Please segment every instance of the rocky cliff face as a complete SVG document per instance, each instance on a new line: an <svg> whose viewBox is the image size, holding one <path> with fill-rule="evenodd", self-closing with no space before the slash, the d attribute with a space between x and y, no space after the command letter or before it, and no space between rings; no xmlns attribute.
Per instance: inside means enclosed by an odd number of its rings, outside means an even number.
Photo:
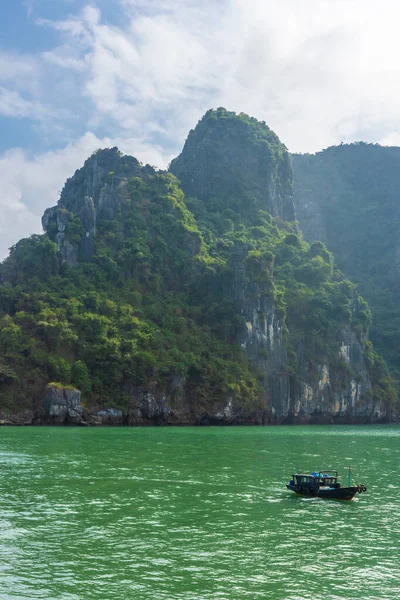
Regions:
<svg viewBox="0 0 400 600"><path fill-rule="evenodd" d="M297 217L305 239L310 242L316 239L323 241L334 254L339 268L354 282L369 304L373 312L371 339L387 361L395 377L400 381L400 312L398 300L400 289L399 250L400 228L399 178L400 149L362 143L335 146L314 155L296 155L292 157L295 176L295 200Z"/></svg>
<svg viewBox="0 0 400 600"><path fill-rule="evenodd" d="M67 181L62 192L57 206L47 209L42 218L42 227L51 239L57 243L61 262L75 267L81 262L90 262L93 256L98 221L114 221L117 217L117 212L121 213L121 198L126 197L126 183L128 179L139 176L145 180L149 176L154 174L154 170L150 166L142 167L134 157L123 156L116 147L93 154L86 162L83 168L77 171L74 176Z"/></svg>
<svg viewBox="0 0 400 600"><path fill-rule="evenodd" d="M244 219L261 209L275 217L290 221L294 220L294 213L292 195L292 171L288 153L275 134L265 124L243 114L238 115L221 108L214 111L208 111L195 129L190 132L181 154L171 162L170 170L180 181L186 195L196 197L212 206L216 198L227 209L233 210Z"/></svg>
<svg viewBox="0 0 400 600"><path fill-rule="evenodd" d="M85 424L180 424L328 422L376 422L393 414L390 381L367 339L369 312L356 290L334 266L333 257L322 243L310 246L302 240L294 220L291 167L287 151L268 127L252 118L220 109L208 112L188 138L181 155L171 165L171 173L157 171L112 148L94 153L66 184L57 205L45 211L42 222L46 234L18 242L0 271L0 419L26 422L28 413L34 421ZM20 418L9 416L21 397L25 399Z"/></svg>
<svg viewBox="0 0 400 600"><path fill-rule="evenodd" d="M43 417L45 422L52 424L78 424L82 421L83 411L81 404L81 392L75 388L63 387L49 384L46 389L43 401Z"/></svg>
<svg viewBox="0 0 400 600"><path fill-rule="evenodd" d="M297 323L276 306L271 293L271 280L262 281L259 277L253 277L247 266L248 247L240 243L231 254L234 279L232 294L244 319L244 325L238 333L238 341L258 371L267 399L263 415L265 421L288 422L373 421L384 419L387 415L387 408L372 392L372 382L364 356L365 332L361 326L355 333L350 323L337 323L337 330L330 333L334 338L334 348L322 355L314 354ZM181 155L171 163L171 171L179 177L186 195L197 196L215 214L218 197L223 212L232 207L240 217L241 223L257 224L256 214L259 209L266 210L271 215L287 221L294 219L292 199L292 171L285 149L273 133L259 123L241 119L223 109L208 112L195 130L190 132ZM317 201L310 195L301 210L310 216L302 221L303 227L313 229L313 236L307 234L307 239L326 239L326 225ZM354 315L360 311L358 295L353 291L348 305ZM295 355L296 370L294 374L288 355L289 348Z"/></svg>
<svg viewBox="0 0 400 600"><path fill-rule="evenodd" d="M329 358L316 357L312 365L309 359L309 351L301 340L294 348L298 365L296 377L289 368L288 349L292 338L299 339L295 324L287 323L288 328L285 333L285 318L281 311L271 299L270 286L256 281L247 272L246 264L247 252L245 248L236 248L232 260L235 275L233 293L239 304L245 322L238 335L239 343L262 376L262 384L268 398L263 415L263 422L290 423L373 422L383 420L388 416L386 407L372 393L372 384L362 345L366 338L362 331L357 335L349 326L336 331L336 354ZM359 309L357 296L352 301L354 313Z"/></svg>
<svg viewBox="0 0 400 600"><path fill-rule="evenodd" d="M303 353L299 352L299 357L302 363L303 379L299 386L298 393L294 394L289 415L289 419L308 422L325 422L327 418L334 422L372 422L385 419L386 411L381 402L369 394L372 387L367 365L363 356L363 350L360 342L355 333L348 329L344 329L339 333L340 347L339 356L349 369L347 376L341 379L329 363L318 365L316 378L315 374L311 377L305 362Z"/></svg>
<svg viewBox="0 0 400 600"><path fill-rule="evenodd" d="M271 296L269 283L254 281L247 268L248 251L246 247L236 246L232 256L232 265L234 273L233 288L233 296L237 302L244 321L243 327L238 331L238 341L248 357L257 368L262 376L262 385L268 399L265 405L264 420L276 418L279 420L287 417L290 411L290 379L286 369L288 358L284 334L284 317L276 308Z"/></svg>

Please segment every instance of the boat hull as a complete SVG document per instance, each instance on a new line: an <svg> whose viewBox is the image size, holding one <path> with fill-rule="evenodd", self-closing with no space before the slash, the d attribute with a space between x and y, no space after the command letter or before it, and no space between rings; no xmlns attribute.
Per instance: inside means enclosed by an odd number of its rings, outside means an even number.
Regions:
<svg viewBox="0 0 400 600"><path fill-rule="evenodd" d="M352 500L359 490L359 487L342 487L334 489L304 489L296 490L294 486L288 485L286 487L291 491L298 495L312 497L317 497L326 499L347 500Z"/></svg>

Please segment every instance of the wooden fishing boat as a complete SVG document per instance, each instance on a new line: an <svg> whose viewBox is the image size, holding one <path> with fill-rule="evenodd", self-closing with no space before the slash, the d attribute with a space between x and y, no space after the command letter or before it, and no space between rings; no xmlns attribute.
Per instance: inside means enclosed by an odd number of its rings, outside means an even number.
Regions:
<svg viewBox="0 0 400 600"><path fill-rule="evenodd" d="M346 487L338 482L338 473L336 470L328 469L310 473L294 473L290 482L286 486L289 490L299 495L306 496L314 496L327 499L350 500L358 493L366 492L367 488L363 485L351 485L351 471L349 467L348 484Z"/></svg>

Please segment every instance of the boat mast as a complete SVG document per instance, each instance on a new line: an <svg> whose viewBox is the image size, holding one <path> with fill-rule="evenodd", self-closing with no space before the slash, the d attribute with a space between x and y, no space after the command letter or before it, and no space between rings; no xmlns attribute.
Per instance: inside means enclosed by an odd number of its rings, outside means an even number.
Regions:
<svg viewBox="0 0 400 600"><path fill-rule="evenodd" d="M348 468L348 487L351 487L351 471L352 467L350 465Z"/></svg>

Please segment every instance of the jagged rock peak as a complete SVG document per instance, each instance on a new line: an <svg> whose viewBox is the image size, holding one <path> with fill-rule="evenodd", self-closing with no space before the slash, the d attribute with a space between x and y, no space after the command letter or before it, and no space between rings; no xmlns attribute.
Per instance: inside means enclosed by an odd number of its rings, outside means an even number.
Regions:
<svg viewBox="0 0 400 600"><path fill-rule="evenodd" d="M85 261L90 261L93 253L97 227L97 222L102 220L113 221L116 217L121 200L126 195L124 191L128 178L141 177L144 181L155 174L155 170L149 165L144 166L134 157L122 154L117 147L96 150L85 162L83 167L77 170L73 176L67 180L57 205L45 210L42 219L42 225L49 238L57 243L61 262L76 267L79 263L78 254ZM79 234L79 228L83 229L73 244L67 234L74 230ZM78 221L73 222L77 216Z"/></svg>
<svg viewBox="0 0 400 600"><path fill-rule="evenodd" d="M122 179L138 176L144 177L148 175L154 174L154 169L148 165L144 166L134 157L126 155L119 151L117 147L101 149L94 152L85 162L83 167L77 170L73 176L67 180L60 197L58 204L75 213L79 212L87 196L93 200L96 207L101 196L101 192L106 187L118 187Z"/></svg>
<svg viewBox="0 0 400 600"><path fill-rule="evenodd" d="M220 202L224 208L233 210L244 216L260 209L267 211L273 216L289 221L294 220L294 211L292 197L292 187L293 177L290 158L286 148L275 134L265 123L243 113L237 114L222 108L209 110L189 134L181 154L171 162L170 171L179 178L186 196L194 196L206 202Z"/></svg>

